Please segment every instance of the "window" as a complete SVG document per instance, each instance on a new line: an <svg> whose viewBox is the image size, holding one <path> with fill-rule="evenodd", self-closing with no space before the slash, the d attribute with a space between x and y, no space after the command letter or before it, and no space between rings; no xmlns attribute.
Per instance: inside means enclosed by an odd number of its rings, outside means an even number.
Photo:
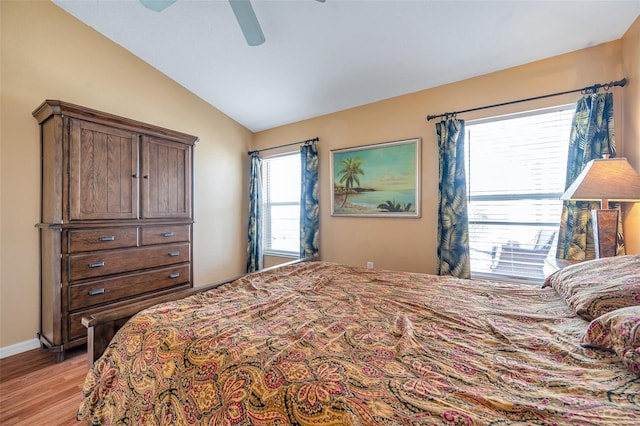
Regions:
<svg viewBox="0 0 640 426"><path fill-rule="evenodd" d="M263 158L262 169L263 220L264 254L271 255L293 257L299 257L300 249L300 207L301 185L301 161L299 152Z"/></svg>
<svg viewBox="0 0 640 426"><path fill-rule="evenodd" d="M469 232L471 271L473 275L505 276L538 281L543 277L544 258L555 253L562 203L560 197L564 191L568 145L574 105L468 122L467 126L466 145L468 166Z"/></svg>

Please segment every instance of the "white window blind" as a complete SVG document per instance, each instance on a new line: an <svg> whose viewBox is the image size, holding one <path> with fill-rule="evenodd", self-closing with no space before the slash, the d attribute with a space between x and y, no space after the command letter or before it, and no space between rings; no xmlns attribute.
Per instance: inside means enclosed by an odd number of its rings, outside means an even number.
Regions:
<svg viewBox="0 0 640 426"><path fill-rule="evenodd" d="M263 218L263 245L265 254L271 255L290 256L298 257L300 250L300 207L301 185L301 161L299 152L264 158L262 168Z"/></svg>
<svg viewBox="0 0 640 426"><path fill-rule="evenodd" d="M559 198L564 191L568 145L574 105L476 121L467 123L466 143L468 167L469 225L470 255L472 275L502 276L539 282L543 277L544 258L555 254L562 202Z"/></svg>

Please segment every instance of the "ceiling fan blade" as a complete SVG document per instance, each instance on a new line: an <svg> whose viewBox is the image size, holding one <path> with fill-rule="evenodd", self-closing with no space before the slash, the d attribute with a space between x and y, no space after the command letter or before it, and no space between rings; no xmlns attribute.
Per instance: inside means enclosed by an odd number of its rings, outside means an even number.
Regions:
<svg viewBox="0 0 640 426"><path fill-rule="evenodd" d="M249 46L256 46L264 43L265 38L251 4L249 0L228 0L231 6L241 29Z"/></svg>
<svg viewBox="0 0 640 426"><path fill-rule="evenodd" d="M151 10L158 12L162 11L177 1L175 0L139 0L142 5Z"/></svg>

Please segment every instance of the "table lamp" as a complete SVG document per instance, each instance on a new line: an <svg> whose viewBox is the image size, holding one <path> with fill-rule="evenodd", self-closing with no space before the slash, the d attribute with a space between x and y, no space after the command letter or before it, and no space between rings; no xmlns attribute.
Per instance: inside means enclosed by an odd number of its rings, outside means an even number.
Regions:
<svg viewBox="0 0 640 426"><path fill-rule="evenodd" d="M617 241L618 209L609 209L608 200L630 202L640 201L640 177L625 158L604 158L589 161L578 176L561 197L562 200L601 201L601 208L592 210L592 217L596 258L615 256L617 251Z"/></svg>

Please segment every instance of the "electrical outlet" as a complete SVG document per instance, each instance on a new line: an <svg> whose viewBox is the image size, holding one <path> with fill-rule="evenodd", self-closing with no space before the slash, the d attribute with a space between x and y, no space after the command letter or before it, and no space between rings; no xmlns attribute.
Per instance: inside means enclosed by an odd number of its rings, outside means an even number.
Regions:
<svg viewBox="0 0 640 426"><path fill-rule="evenodd" d="M368 261L366 265L367 269L373 269L374 267L374 262Z"/></svg>

